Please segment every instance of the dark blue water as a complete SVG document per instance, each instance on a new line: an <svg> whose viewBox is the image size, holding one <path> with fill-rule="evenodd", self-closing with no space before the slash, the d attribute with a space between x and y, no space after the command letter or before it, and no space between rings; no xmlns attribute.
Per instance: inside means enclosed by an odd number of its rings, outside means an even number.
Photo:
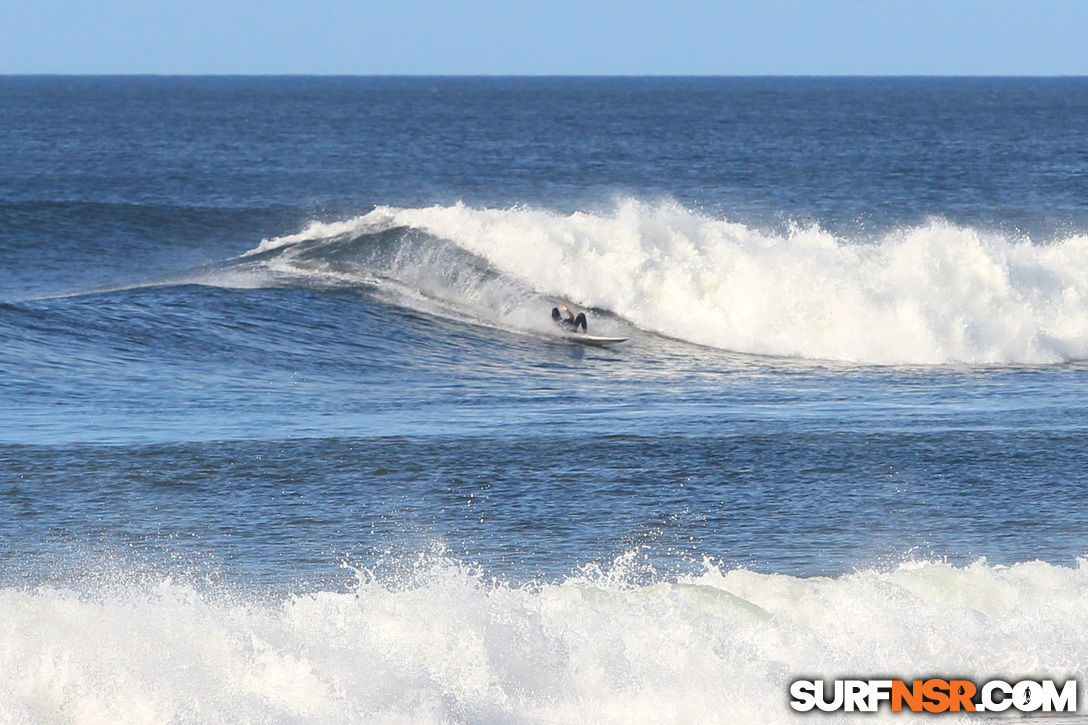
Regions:
<svg viewBox="0 0 1088 725"><path fill-rule="evenodd" d="M910 655L909 666L979 672L1041 663L1074 674L1081 641L1039 654L1046 628L1079 627L1080 620L986 606L1001 600L1081 611L1088 517L1081 503L1088 480L1088 81L1081 79L808 79L24 78L0 78L0 607L11 614L89 598L101 609L38 618L102 632L100 640L38 633L28 619L5 641L14 663L0 678L19 718L89 722L119 717L87 704L110 690L89 672L125 672L158 721L236 717L293 721L392 718L486 722L568 721L567 698L654 721L685 697L760 711L760 697L708 692L702 678L783 665L811 674L825 649L851 651L850 634L820 630L825 645L733 658L735 614L716 613L696 640L721 658L667 684L643 679L638 651L681 626L649 605L661 586L682 598L689 580L768 612L798 606L772 575L836 592L812 607L877 621L891 605L852 572L893 579L925 604L896 615L909 631L957 616L932 608L980 595L996 628L1027 620L1037 627L1001 651L969 629L948 634L952 654ZM216 694L213 679L272 676L258 646L222 675L195 676L171 690L180 701L205 692L208 710L178 710L128 644L116 648L139 665L101 663L103 642L124 639L126 617L160 637L159 617L184 620L195 653L159 643L181 661L215 659L215 632L242 617L210 591L250 607L362 597L363 639L392 625L389 641L349 645L355 657L418 661L420 667L318 677L332 691L358 676L352 696L274 695L277 686ZM573 660L493 665L502 695L444 670L472 647L407 654L441 611L471 631L473 613L495 607L497 621L549 618L551 596L589 582L612 598L638 594L619 614L575 607L563 625L593 640L598 615L634 632L623 667L606 658L593 665L615 679L580 693L559 674L590 651L546 628L541 641L483 627L478 637L505 652L568 652ZM339 651L318 635L281 632L288 616L322 628L348 615L306 612L238 626L293 662ZM591 332L631 338L609 349L571 344L548 319L560 301L589 313ZM42 655L39 640L88 662L82 675L16 674ZM886 673L902 664L882 654L904 631L872 621L872 659L848 661ZM625 702L621 681L640 683L651 703ZM406 615L419 594L439 608ZM85 708L60 717L63 696ZM62 700L24 694L48 685Z"/></svg>

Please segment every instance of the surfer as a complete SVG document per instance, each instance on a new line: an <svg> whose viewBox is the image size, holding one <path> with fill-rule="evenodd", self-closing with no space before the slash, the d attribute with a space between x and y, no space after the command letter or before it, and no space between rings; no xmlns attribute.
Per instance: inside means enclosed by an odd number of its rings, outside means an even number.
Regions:
<svg viewBox="0 0 1088 725"><path fill-rule="evenodd" d="M576 317L565 304L561 304L558 308L553 308L552 313L552 318L554 323L576 332L580 326L583 333L588 333L587 320L584 312L580 312ZM561 309L566 316L566 319L560 314Z"/></svg>

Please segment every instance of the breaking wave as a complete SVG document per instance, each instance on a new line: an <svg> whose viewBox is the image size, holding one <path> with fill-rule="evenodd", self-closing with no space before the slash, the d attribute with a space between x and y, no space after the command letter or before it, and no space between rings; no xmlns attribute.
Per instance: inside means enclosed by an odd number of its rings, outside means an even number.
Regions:
<svg viewBox="0 0 1088 725"><path fill-rule="evenodd" d="M568 300L592 310L607 311L645 331L735 352L873 364L966 364L1050 363L1088 358L1088 236L1081 235L1043 244L935 220L863 243L837 237L817 227L795 227L785 234L769 233L667 203L621 202L608 213L559 213L535 209L477 209L462 205L413 208L380 207L361 217L336 223L315 223L298 234L266 240L248 256L264 255L279 272L333 274L331 250L337 244L401 231L415 240L388 252L383 274L428 297L515 328L530 327L552 300ZM341 274L365 276L365 269L342 270Z"/></svg>
<svg viewBox="0 0 1088 725"><path fill-rule="evenodd" d="M423 557L412 569L390 577L362 571L352 591L304 593L273 601L207 593L168 579L81 593L52 589L0 589L0 721L16 723L214 722L595 723L788 722L796 719L788 708L788 684L798 677L956 675L981 680L996 677L1082 677L1088 657L1088 570L1033 562L1003 568L980 562L961 568L937 562L908 562L888 571L861 571L835 578L800 578L704 564L702 572L667 582L647 575L628 554L607 567L587 569L559 583L507 586L444 556Z"/></svg>

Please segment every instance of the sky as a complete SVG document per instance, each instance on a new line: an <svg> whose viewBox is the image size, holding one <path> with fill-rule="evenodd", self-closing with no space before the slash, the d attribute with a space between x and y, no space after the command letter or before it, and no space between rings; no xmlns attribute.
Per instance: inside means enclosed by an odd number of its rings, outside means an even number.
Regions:
<svg viewBox="0 0 1088 725"><path fill-rule="evenodd" d="M1 0L0 5L0 74L588 75L1088 75L1088 0L224 0Z"/></svg>

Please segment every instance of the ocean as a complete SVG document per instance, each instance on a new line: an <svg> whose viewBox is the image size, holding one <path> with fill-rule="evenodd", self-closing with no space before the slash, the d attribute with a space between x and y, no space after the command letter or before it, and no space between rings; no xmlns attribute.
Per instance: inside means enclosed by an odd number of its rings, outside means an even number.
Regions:
<svg viewBox="0 0 1088 725"><path fill-rule="evenodd" d="M1088 674L1088 79L1076 78L638 78L0 77L0 723L762 723L874 721L874 715L794 713L789 685L797 679L1081 679ZM612 348L577 345L549 316L560 303L587 314L589 333L630 338ZM979 714L946 713L941 722L986 722ZM913 719L885 708L876 721Z"/></svg>

